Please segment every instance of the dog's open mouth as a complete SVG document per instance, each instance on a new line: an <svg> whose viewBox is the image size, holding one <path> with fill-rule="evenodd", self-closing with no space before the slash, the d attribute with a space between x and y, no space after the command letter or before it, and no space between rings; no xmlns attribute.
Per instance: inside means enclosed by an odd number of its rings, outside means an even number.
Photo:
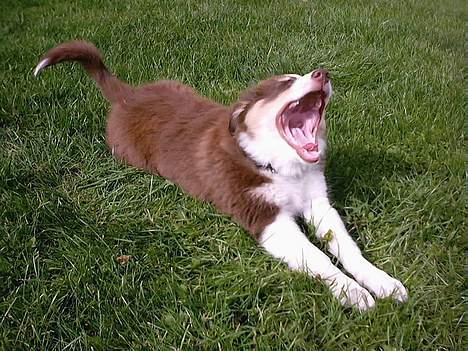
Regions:
<svg viewBox="0 0 468 351"><path fill-rule="evenodd" d="M305 161L310 163L314 163L318 162L320 158L317 134L319 126L325 106L325 94L322 90L308 93L299 99L287 104L277 117L276 122L279 132L289 145L294 148L300 157Z"/></svg>

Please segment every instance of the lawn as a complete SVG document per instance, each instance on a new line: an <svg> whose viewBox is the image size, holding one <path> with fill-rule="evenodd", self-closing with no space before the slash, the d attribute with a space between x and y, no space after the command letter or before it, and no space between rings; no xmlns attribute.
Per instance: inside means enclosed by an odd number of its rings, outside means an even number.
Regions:
<svg viewBox="0 0 468 351"><path fill-rule="evenodd" d="M3 0L0 25L0 350L402 350L461 350L468 341L464 327L462 291L467 288L463 272L467 213L464 198L464 28L466 16L462 1L415 0L411 1L219 1ZM246 86L276 73L306 73L321 65L331 70L335 94L328 111L329 147L327 174L333 201L368 259L406 284L410 297L406 305L380 299L374 309L364 314L341 306L321 283L294 272L263 253L245 231L208 205L189 198L175 184L116 162L105 146L104 132L107 103L80 67L65 64L47 70L36 80L31 71L46 50L63 41L77 38L92 40L103 52L110 69L132 85L163 78L181 80L217 101L230 104ZM117 259L128 254L128 262Z"/></svg>

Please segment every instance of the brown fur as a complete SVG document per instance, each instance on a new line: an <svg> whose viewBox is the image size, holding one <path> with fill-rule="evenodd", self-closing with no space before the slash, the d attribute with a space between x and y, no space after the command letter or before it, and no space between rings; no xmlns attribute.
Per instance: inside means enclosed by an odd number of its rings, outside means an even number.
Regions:
<svg viewBox="0 0 468 351"><path fill-rule="evenodd" d="M258 101L263 100L267 101L277 96L290 87L293 81L291 80L278 80L276 76L270 79L262 81L257 85L252 88L247 90L241 94L239 101L234 105L233 114L230 121L229 129L232 135L239 131L246 131L245 118L248 111L251 106Z"/></svg>
<svg viewBox="0 0 468 351"><path fill-rule="evenodd" d="M245 93L240 100L231 107L221 105L202 97L191 88L177 81L162 81L134 88L130 87L110 74L103 63L99 51L90 43L78 41L63 44L49 51L43 58L49 60L47 66L64 61L77 61L82 64L101 89L104 95L112 104L107 123L107 143L115 156L131 165L156 173L176 183L193 196L212 203L222 212L229 215L256 237L273 221L279 211L277 207L251 194L250 190L271 181L260 173L252 161L244 155L233 136L242 125L246 110L256 101L267 98L287 88L289 83L278 81L274 79L265 81Z"/></svg>

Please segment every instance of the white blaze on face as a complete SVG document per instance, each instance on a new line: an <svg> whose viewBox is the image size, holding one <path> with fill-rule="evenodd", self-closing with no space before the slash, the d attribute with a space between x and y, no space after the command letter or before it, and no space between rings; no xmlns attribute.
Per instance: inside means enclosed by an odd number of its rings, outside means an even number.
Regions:
<svg viewBox="0 0 468 351"><path fill-rule="evenodd" d="M286 81L292 79L298 79L303 77L297 74L285 74L276 78L278 79L276 80L281 81Z"/></svg>
<svg viewBox="0 0 468 351"><path fill-rule="evenodd" d="M308 93L322 90L328 98L331 96L331 86L330 81L324 84L320 81L312 78L312 74L316 71L313 71L303 76L299 76L299 77L288 90L286 93L290 93L289 94L291 101L299 99Z"/></svg>

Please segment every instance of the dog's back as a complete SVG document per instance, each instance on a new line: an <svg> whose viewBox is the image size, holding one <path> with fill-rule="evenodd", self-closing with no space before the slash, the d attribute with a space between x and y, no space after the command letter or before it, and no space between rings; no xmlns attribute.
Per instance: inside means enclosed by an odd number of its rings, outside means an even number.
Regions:
<svg viewBox="0 0 468 351"><path fill-rule="evenodd" d="M136 88L121 101L112 105L107 124L107 142L115 156L134 166L164 175L169 172L166 162L176 166L181 159L185 164L188 156L193 152L194 147L207 125L213 124L216 116L206 112L216 109L220 112L226 114L222 107L201 97L191 88L181 83L174 81L161 81L156 83L146 85Z"/></svg>
<svg viewBox="0 0 468 351"><path fill-rule="evenodd" d="M211 101L199 95L191 88L181 83L173 81L162 81L133 89L132 93L121 102L112 106L107 125L107 143L117 157L132 165L160 175L176 183L193 196L213 203L222 211L232 216L252 233L259 233L265 225L269 224L277 212L276 206L267 203L260 199L249 194L249 190L254 189L270 181L265 177L260 175L242 153L229 132L229 108Z"/></svg>

